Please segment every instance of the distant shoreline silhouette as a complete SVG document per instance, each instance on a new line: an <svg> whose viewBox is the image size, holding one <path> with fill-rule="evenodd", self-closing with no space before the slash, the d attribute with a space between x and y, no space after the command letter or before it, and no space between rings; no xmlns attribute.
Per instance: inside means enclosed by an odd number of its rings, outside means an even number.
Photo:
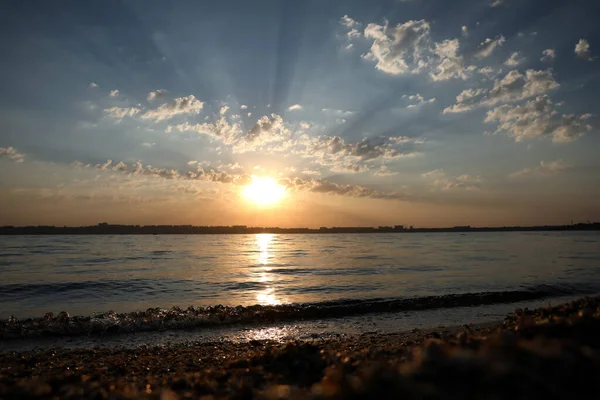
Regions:
<svg viewBox="0 0 600 400"><path fill-rule="evenodd" d="M375 233L412 233L435 232L458 232L465 233L488 232L549 231L593 231L600 230L600 222L565 225L523 226L488 227L480 227L462 226L431 228L406 227L402 225L371 227L337 227L305 228L256 227L240 226L204 226L182 225L125 225L102 223L96 225L75 227L41 226L0 226L0 235L106 235L133 234L138 235L171 234L256 234L263 233L286 234Z"/></svg>

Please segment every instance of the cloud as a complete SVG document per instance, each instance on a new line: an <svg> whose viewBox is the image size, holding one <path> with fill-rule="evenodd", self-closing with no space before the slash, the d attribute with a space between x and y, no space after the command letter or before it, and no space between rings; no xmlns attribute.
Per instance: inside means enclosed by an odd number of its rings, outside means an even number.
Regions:
<svg viewBox="0 0 600 400"><path fill-rule="evenodd" d="M157 122L172 118L177 115L186 114L198 114L203 109L204 103L196 99L194 95L189 95L189 96L173 99L170 103L165 103L155 109L149 110L140 116L143 119L151 119Z"/></svg>
<svg viewBox="0 0 600 400"><path fill-rule="evenodd" d="M153 142L143 142L142 145L144 147L150 148L155 146L157 144Z"/></svg>
<svg viewBox="0 0 600 400"><path fill-rule="evenodd" d="M152 101L157 99L161 99L165 97L167 92L166 90L162 89L157 89L159 90L149 92L146 98L148 102L149 101Z"/></svg>
<svg viewBox="0 0 600 400"><path fill-rule="evenodd" d="M19 153L16 149L11 146L7 147L0 147L0 158L6 157L9 160L15 162L20 163L24 161L25 155L21 153Z"/></svg>
<svg viewBox="0 0 600 400"><path fill-rule="evenodd" d="M242 105L241 104L240 109L245 110L249 107L246 105Z"/></svg>
<svg viewBox="0 0 600 400"><path fill-rule="evenodd" d="M578 43L576 44L575 49L575 53L578 57L588 61L592 61L593 59L591 52L591 49L589 43L586 39L580 39Z"/></svg>
<svg viewBox="0 0 600 400"><path fill-rule="evenodd" d="M542 56L540 60L540 61L545 62L549 62L553 61L556 57L556 51L553 49L546 49L542 52Z"/></svg>
<svg viewBox="0 0 600 400"><path fill-rule="evenodd" d="M116 90L111 90L109 94L110 97L117 97L119 94L120 93L118 89L114 89Z"/></svg>
<svg viewBox="0 0 600 400"><path fill-rule="evenodd" d="M99 85L95 82L91 82L89 85L90 88L97 88L98 86Z"/></svg>
<svg viewBox="0 0 600 400"><path fill-rule="evenodd" d="M110 159L104 163L100 164L96 164L95 167L97 169L102 170L106 170L109 168L113 161Z"/></svg>
<svg viewBox="0 0 600 400"><path fill-rule="evenodd" d="M524 75L516 70L509 71L502 79L496 79L493 88L489 90L484 88L474 89L463 91L457 98L457 103L444 109L443 114L452 113L465 112L480 107L490 107L500 103L513 102L540 95L560 86L554 79L551 69L543 70L538 70L528 69Z"/></svg>
<svg viewBox="0 0 600 400"><path fill-rule="evenodd" d="M111 107L103 110L107 113L111 115L110 116L119 121L123 119L123 118L127 116L132 117L137 114L141 111L139 108L133 107L125 108L115 107Z"/></svg>
<svg viewBox="0 0 600 400"><path fill-rule="evenodd" d="M478 59L486 58L491 55L496 48L501 46L506 42L505 36L501 35L493 39L487 38L484 42L480 44L480 45L473 55L474 58L480 58Z"/></svg>
<svg viewBox="0 0 600 400"><path fill-rule="evenodd" d="M298 104L295 104L291 106L287 109L291 111L296 110L300 110L304 108L302 106Z"/></svg>
<svg viewBox="0 0 600 400"><path fill-rule="evenodd" d="M430 77L435 81L441 81L453 78L458 78L466 80L476 68L475 66L463 67L464 61L462 56L458 55L459 45L459 39L453 39L451 40L446 40L440 43L436 43L433 52L438 58L438 62L434 70L429 73Z"/></svg>
<svg viewBox="0 0 600 400"><path fill-rule="evenodd" d="M389 170L389 169L386 165L382 165L380 168L374 171L374 175L379 176L391 176L396 175L399 173Z"/></svg>
<svg viewBox="0 0 600 400"><path fill-rule="evenodd" d="M366 60L376 61L376 68L384 72L395 75L410 73L417 73L423 70L427 65L427 59L426 54L428 51L430 39L430 26L428 22L424 20L411 20L392 28L389 27L387 21L384 25L380 25L373 23L368 24L364 31L365 38L373 40L370 51L363 56Z"/></svg>
<svg viewBox="0 0 600 400"><path fill-rule="evenodd" d="M559 117L550 98L546 94L524 104L515 106L505 105L501 106L487 112L484 122L489 123L499 123L496 133L505 132L517 142L549 135L554 143L563 143L572 141L592 130L592 126L586 122L591 117L591 113L577 116L570 114L564 114Z"/></svg>
<svg viewBox="0 0 600 400"><path fill-rule="evenodd" d="M127 175L131 177L147 177L186 182L199 181L238 185L246 185L251 182L251 175L241 172L236 174L217 170L199 165L205 163L192 163L189 170L183 170L164 168L159 168L144 164L140 161L131 164L127 164L121 161L111 168L112 160L93 166L98 169ZM334 183L323 179L294 177L279 178L279 184L286 186L287 190L300 191L354 197L366 198L403 200L406 196L393 192L389 193L381 192L358 185L346 185ZM92 168L89 164L85 165L80 162L76 162L71 165L83 168ZM308 173L315 173L313 170ZM236 169L240 166L235 165Z"/></svg>
<svg viewBox="0 0 600 400"><path fill-rule="evenodd" d="M468 37L469 35L468 27L465 25L464 24L461 28L461 33L464 37Z"/></svg>
<svg viewBox="0 0 600 400"><path fill-rule="evenodd" d="M225 115L230 108L231 107L226 106L222 106L219 111L220 116L221 115Z"/></svg>
<svg viewBox="0 0 600 400"><path fill-rule="evenodd" d="M513 52L509 58L504 63L504 65L511 67L515 67L522 63L525 59L525 58L520 56L520 52L516 51L518 52Z"/></svg>
<svg viewBox="0 0 600 400"><path fill-rule="evenodd" d="M504 0L494 0L490 3L490 7L495 8L495 7L499 7L500 5L504 4Z"/></svg>
<svg viewBox="0 0 600 400"><path fill-rule="evenodd" d="M541 161L540 166L532 168L526 168L522 170L510 174L509 177L520 177L528 175L553 175L571 168L560 160L555 161L549 162Z"/></svg>
<svg viewBox="0 0 600 400"><path fill-rule="evenodd" d="M443 169L436 169L422 174L422 177L428 180L434 189L447 190L455 189L468 190L475 190L479 189L483 181L481 177L465 174L455 177L448 177Z"/></svg>
<svg viewBox="0 0 600 400"><path fill-rule="evenodd" d="M356 113L354 111L350 111L331 109L325 108L321 110L323 113L335 116L348 117L352 116Z"/></svg>
<svg viewBox="0 0 600 400"><path fill-rule="evenodd" d="M407 106L407 108L415 108L421 105L426 104L430 104L436 102L436 98L434 97L427 100L423 99L425 98L419 94L414 94L416 95L403 95L402 98L406 98L413 103Z"/></svg>
<svg viewBox="0 0 600 400"><path fill-rule="evenodd" d="M283 178L279 179L279 184L285 185L288 190L305 191L317 193L364 198L386 199L405 200L405 196L397 193L384 193L358 185L347 185L339 184L316 178L305 179L297 177L295 178Z"/></svg>
<svg viewBox="0 0 600 400"><path fill-rule="evenodd" d="M224 117L222 117L209 123L190 124L186 121L185 123L176 125L170 125L166 128L166 132L170 133L174 131L183 132L194 132L212 137L220 140L227 145L234 145L243 132L239 123L230 124Z"/></svg>
<svg viewBox="0 0 600 400"><path fill-rule="evenodd" d="M340 23L344 26L348 28L354 28L360 26L361 24L356 21L348 16L349 15L345 15L340 19Z"/></svg>

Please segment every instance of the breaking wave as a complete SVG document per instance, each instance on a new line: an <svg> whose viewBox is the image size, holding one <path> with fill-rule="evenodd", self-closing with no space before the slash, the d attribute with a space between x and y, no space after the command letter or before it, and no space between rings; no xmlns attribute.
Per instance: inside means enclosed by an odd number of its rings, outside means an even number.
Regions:
<svg viewBox="0 0 600 400"><path fill-rule="evenodd" d="M593 294L600 292L599 288L586 285L538 285L510 291L468 293L406 298L383 298L364 300L344 300L315 303L241 306L218 306L178 308L174 307L169 309L151 308L144 311L125 313L116 313L112 311L85 316L70 316L65 311L56 315L49 313L40 318L31 318L20 320L13 316L0 322L0 336L2 340L51 336L107 335L112 334L182 329L205 328L227 325L245 325L286 321L296 321L327 318L340 318L363 314L426 310L431 309L478 306L534 300L561 296Z"/></svg>

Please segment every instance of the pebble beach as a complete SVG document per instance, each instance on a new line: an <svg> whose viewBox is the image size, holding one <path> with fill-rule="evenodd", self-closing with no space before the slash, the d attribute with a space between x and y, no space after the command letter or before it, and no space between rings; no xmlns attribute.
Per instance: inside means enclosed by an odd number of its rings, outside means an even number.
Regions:
<svg viewBox="0 0 600 400"><path fill-rule="evenodd" d="M336 399L381 398L432 399L469 398L486 399L545 398L597 398L600 388L600 296L584 298L557 306L532 310L518 309L499 323L412 331L393 334L366 334L353 337L285 342L268 341L189 343L166 346L144 346L132 349L116 347L72 350L61 348L19 352L3 352L0 356L0 399L40 398L49 399L252 399Z"/></svg>

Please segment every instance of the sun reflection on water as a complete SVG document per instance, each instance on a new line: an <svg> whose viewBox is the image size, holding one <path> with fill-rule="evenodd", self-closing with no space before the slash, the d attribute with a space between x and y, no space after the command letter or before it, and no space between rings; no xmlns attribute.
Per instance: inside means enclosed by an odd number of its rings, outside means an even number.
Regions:
<svg viewBox="0 0 600 400"><path fill-rule="evenodd" d="M271 269L268 265L272 257L270 253L270 248L273 242L274 234L256 234L256 241L259 251L257 262L259 264L258 268L259 280L264 283L271 282L272 278L270 273ZM274 287L270 285L265 289L257 293L256 297L258 304L269 305L274 305L281 304L281 300L276 297Z"/></svg>

